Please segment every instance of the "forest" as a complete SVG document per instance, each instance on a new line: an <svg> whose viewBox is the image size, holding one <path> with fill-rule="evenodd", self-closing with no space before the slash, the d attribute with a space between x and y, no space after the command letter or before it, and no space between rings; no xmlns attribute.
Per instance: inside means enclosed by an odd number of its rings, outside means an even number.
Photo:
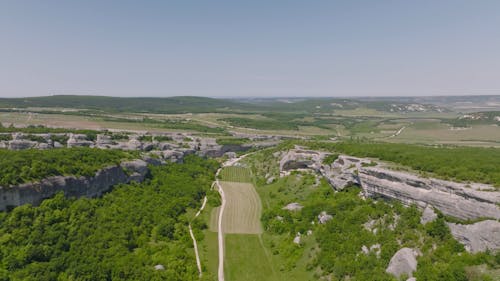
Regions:
<svg viewBox="0 0 500 281"><path fill-rule="evenodd" d="M137 152L117 150L103 150L95 148L68 148L44 150L31 149L27 150L16 151L0 149L0 172L0 186L6 186L39 180L51 176L63 175L86 176L92 176L98 170L106 166L115 165L126 159L131 159L139 156Z"/></svg>
<svg viewBox="0 0 500 281"><path fill-rule="evenodd" d="M68 280L88 281L95 280L199 280L192 245L187 226L189 219L185 212L190 208L198 208L204 195L208 190L218 165L217 161L204 159L194 156L187 156L184 163L152 167L150 178L141 184L135 183L117 186L101 198L66 199L61 192L53 198L46 200L38 207L27 205L21 206L8 213L0 213L0 281L31 280L35 281ZM197 232L204 225L196 222L193 226ZM156 264L164 265L165 270L153 270Z"/></svg>

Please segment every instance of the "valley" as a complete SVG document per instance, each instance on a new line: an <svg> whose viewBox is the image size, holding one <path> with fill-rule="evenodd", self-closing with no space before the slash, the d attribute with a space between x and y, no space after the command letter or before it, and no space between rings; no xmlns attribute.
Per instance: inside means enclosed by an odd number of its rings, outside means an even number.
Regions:
<svg viewBox="0 0 500 281"><path fill-rule="evenodd" d="M63 109L59 99L40 99L28 107L5 108L1 111L0 144L0 207L1 280L135 280L146 276L150 280L410 280L499 280L500 172L499 132L494 113L457 112L440 104L420 105L414 101L310 100L221 101L223 108L214 107L213 101L192 99L172 109L134 100L133 104L112 97L108 108L87 104L88 108Z"/></svg>

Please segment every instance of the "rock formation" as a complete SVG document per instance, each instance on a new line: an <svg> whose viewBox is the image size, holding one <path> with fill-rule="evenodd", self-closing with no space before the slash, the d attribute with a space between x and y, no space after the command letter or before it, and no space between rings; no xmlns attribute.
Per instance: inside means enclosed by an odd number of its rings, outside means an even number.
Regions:
<svg viewBox="0 0 500 281"><path fill-rule="evenodd" d="M340 155L332 164L322 163L328 153L306 150L296 147L296 148L280 154L280 171L283 175L294 169L311 169L323 176L337 190L342 189L349 185L355 184L361 187L364 197L382 198L400 201L406 205L415 204L424 210L421 222L425 224L437 218L432 208L437 209L445 215L464 220L483 218L500 220L500 192L490 185L474 183L466 184L432 178L425 178L409 172L396 171L383 164L378 164L369 159ZM467 226L449 224L455 238L463 243L471 251L499 248L500 238L498 223L493 220ZM478 230L482 227L482 231Z"/></svg>
<svg viewBox="0 0 500 281"><path fill-rule="evenodd" d="M322 211L318 216L318 221L320 224L324 224L330 220L333 219L333 216L326 213L326 211Z"/></svg>
<svg viewBox="0 0 500 281"><path fill-rule="evenodd" d="M407 205L416 204L422 208L429 205L440 210L443 214L452 216L461 219L474 219L483 217L500 219L500 209L496 203L500 203L500 192L490 191L481 191L468 187L464 184L430 178L430 179L423 178L406 172L395 171L380 167L367 167L358 169L358 174L365 196L370 197L380 197L384 198L395 199Z"/></svg>
<svg viewBox="0 0 500 281"><path fill-rule="evenodd" d="M416 204L423 209L429 205L437 209L446 215L465 220L469 219L488 218L500 219L500 193L491 186L482 184L466 184L430 178L424 178L408 172L394 171L382 165L373 164L372 160L342 155L330 165L322 162L327 153L298 149L288 151L281 157L280 168L281 173L294 169L312 169L324 176L335 189L342 189L351 184L355 184L362 187L363 192L366 197L378 197L397 200L407 205Z"/></svg>
<svg viewBox="0 0 500 281"><path fill-rule="evenodd" d="M426 224L426 223L434 221L437 217L437 215L434 211L432 207L428 205L428 207L427 205L422 213L421 220L420 219L421 224Z"/></svg>
<svg viewBox="0 0 500 281"><path fill-rule="evenodd" d="M13 207L26 204L39 205L45 199L51 197L60 191L64 191L66 197L97 197L110 190L112 186L122 183L127 183L131 181L136 181L141 182L145 177L148 171L147 167L148 163L143 160L126 161L119 165L104 168L96 172L94 176L87 177L83 176L79 177L71 176L56 176L45 178L38 182L27 183L16 186L6 187L0 187L0 212Z"/></svg>
<svg viewBox="0 0 500 281"><path fill-rule="evenodd" d="M281 209L285 210L294 211L298 211L302 209L304 207L300 204L295 202L291 203L290 203L286 205L286 206Z"/></svg>
<svg viewBox="0 0 500 281"><path fill-rule="evenodd" d="M464 245L466 250L473 253L484 251L488 249L494 251L500 250L500 222L493 220L485 220L472 224L466 225L451 223L447 223L453 236L461 243Z"/></svg>
<svg viewBox="0 0 500 281"><path fill-rule="evenodd" d="M402 248L394 254L394 255L391 259L389 264L386 270L386 272L393 275L398 278L404 274L411 277L413 273L417 267L417 262L416 258L418 254L415 250L408 248Z"/></svg>

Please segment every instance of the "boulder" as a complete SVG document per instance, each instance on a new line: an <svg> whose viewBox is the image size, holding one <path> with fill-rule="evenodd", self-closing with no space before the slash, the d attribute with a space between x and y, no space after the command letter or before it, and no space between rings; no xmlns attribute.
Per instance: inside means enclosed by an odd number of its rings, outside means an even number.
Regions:
<svg viewBox="0 0 500 281"><path fill-rule="evenodd" d="M9 145L8 148L12 150L21 150L33 148L38 144L37 142L26 140L20 140L16 139L16 140L9 141Z"/></svg>
<svg viewBox="0 0 500 281"><path fill-rule="evenodd" d="M364 254L368 255L368 254L373 252L378 257L380 257L381 251L381 245L377 243L369 247L369 248L365 245L362 246L361 250Z"/></svg>
<svg viewBox="0 0 500 281"><path fill-rule="evenodd" d="M299 231L295 237L294 236L293 243L299 245L300 245L301 239L301 235Z"/></svg>
<svg viewBox="0 0 500 281"><path fill-rule="evenodd" d="M437 215L434 211L432 207L428 205L429 206L426 206L423 212L420 220L421 224L425 224L434 221L436 218L437 220Z"/></svg>
<svg viewBox="0 0 500 281"><path fill-rule="evenodd" d="M56 141L53 142L53 147L56 148L63 148L64 146L60 143Z"/></svg>
<svg viewBox="0 0 500 281"><path fill-rule="evenodd" d="M126 144L126 149L131 150L141 150L143 146L142 142L137 139L137 135L136 137L131 137L131 138Z"/></svg>
<svg viewBox="0 0 500 281"><path fill-rule="evenodd" d="M417 262L416 258L418 254L415 250L408 248L402 248L393 255L388 266L386 269L386 272L393 275L397 278L404 274L411 277L413 273L417 267Z"/></svg>
<svg viewBox="0 0 500 281"><path fill-rule="evenodd" d="M273 176L270 177L266 179L266 184L270 184L274 182L275 181L275 177Z"/></svg>
<svg viewBox="0 0 500 281"><path fill-rule="evenodd" d="M332 219L333 219L333 216L330 215L325 212L327 211L322 211L318 216L318 220L320 224L323 224L327 222Z"/></svg>
<svg viewBox="0 0 500 281"><path fill-rule="evenodd" d="M96 147L101 148L107 148L112 145L113 145L113 141L112 141L110 136L108 135L102 134L98 134L96 138L96 142L95 143Z"/></svg>
<svg viewBox="0 0 500 281"><path fill-rule="evenodd" d="M91 146L95 144L93 142L86 139L87 137L86 135L82 134L76 134L70 133L67 142L67 147L76 147Z"/></svg>
<svg viewBox="0 0 500 281"><path fill-rule="evenodd" d="M165 270L165 268L162 264L158 264L154 266L154 269L157 270Z"/></svg>
<svg viewBox="0 0 500 281"><path fill-rule="evenodd" d="M286 205L286 206L281 209L285 210L294 211L298 211L302 209L304 207L300 204L295 202L291 203L290 203Z"/></svg>
<svg viewBox="0 0 500 281"><path fill-rule="evenodd" d="M469 252L475 253L489 250L496 252L500 250L500 222L493 220L485 220L472 224L466 225L451 223L447 223L454 238L465 246L465 249Z"/></svg>

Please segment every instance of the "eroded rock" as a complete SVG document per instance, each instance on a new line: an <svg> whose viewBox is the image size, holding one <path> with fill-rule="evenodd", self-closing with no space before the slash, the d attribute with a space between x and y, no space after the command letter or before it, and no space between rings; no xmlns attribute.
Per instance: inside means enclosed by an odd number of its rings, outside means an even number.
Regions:
<svg viewBox="0 0 500 281"><path fill-rule="evenodd" d="M436 213L434 211L432 207L428 205L429 206L426 206L423 212L420 220L421 224L425 224L434 221L438 217Z"/></svg>
<svg viewBox="0 0 500 281"><path fill-rule="evenodd" d="M304 207L300 204L295 202L287 204L285 207L284 207L281 209L292 211L298 211L302 209Z"/></svg>
<svg viewBox="0 0 500 281"><path fill-rule="evenodd" d="M416 258L418 254L416 251L410 248L402 248L394 254L394 255L391 259L389 264L386 270L386 272L393 275L398 278L404 274L411 277L413 273L417 267L417 262Z"/></svg>
<svg viewBox="0 0 500 281"><path fill-rule="evenodd" d="M318 220L320 224L324 224L330 220L334 217L326 213L326 211L322 211L318 216Z"/></svg>
<svg viewBox="0 0 500 281"><path fill-rule="evenodd" d="M485 220L472 224L466 225L451 223L447 223L454 238L465 246L466 251L474 253L489 250L496 252L500 250L500 222L492 220Z"/></svg>

